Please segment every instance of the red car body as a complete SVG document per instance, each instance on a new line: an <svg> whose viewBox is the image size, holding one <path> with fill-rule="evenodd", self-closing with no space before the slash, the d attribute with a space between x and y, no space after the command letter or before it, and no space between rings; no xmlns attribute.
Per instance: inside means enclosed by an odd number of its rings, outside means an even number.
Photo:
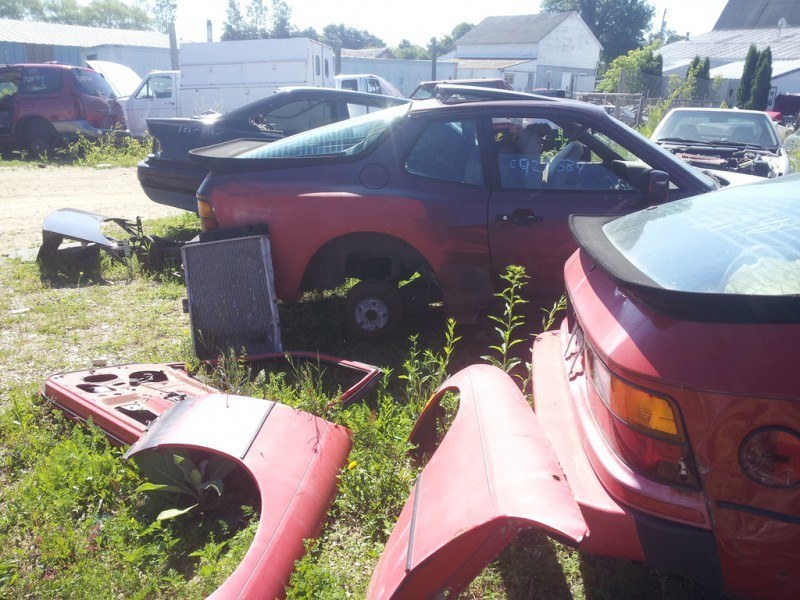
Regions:
<svg viewBox="0 0 800 600"><path fill-rule="evenodd" d="M470 322L489 304L501 283L497 277L511 264L525 266L538 298L551 300L563 293L563 263L576 248L566 225L569 213L623 214L667 199L685 197L715 189L718 183L683 163L593 105L563 100L545 99L505 91L463 87L463 95L423 101L292 136L267 145L242 140L191 151L211 172L198 191L199 213L205 230L263 224L269 226L277 295L285 301L296 300L304 290L332 288L351 278L382 283L394 287L417 272L428 290L461 322ZM542 157L522 147L521 130L529 125L537 125L545 137ZM474 101L469 94L492 93L492 100Z"/></svg>
<svg viewBox="0 0 800 600"><path fill-rule="evenodd" d="M64 64L46 63L7 65L0 67L0 148L22 148L37 156L45 154L58 145L77 140L81 136L91 139L122 133L126 129L123 110L112 87L101 74L93 70Z"/></svg>
<svg viewBox="0 0 800 600"><path fill-rule="evenodd" d="M491 367L471 367L445 382L423 412L411 438L430 457L396 525L370 584L369 598L443 597L457 593L500 549L514 530L536 527L588 553L643 562L658 569L679 574L738 599L788 599L800 596L800 397L796 374L800 348L800 211L797 201L800 176L790 176L760 184L730 189L653 208L619 218L573 217L570 224L581 248L565 265L569 310L560 330L538 336L533 346L533 384L535 416L508 377ZM442 396L448 392L458 395L458 413L437 448L435 435Z"/></svg>
<svg viewBox="0 0 800 600"><path fill-rule="evenodd" d="M573 228L583 247L566 263L565 274L570 310L559 332L541 335L533 346L534 390L537 417L547 433L591 533L579 548L599 554L642 560L656 567L680 573L740 598L796 598L800 593L800 398L796 375L800 348L800 222L794 207L800 179L736 188L652 210L611 246L609 230L595 219L574 219ZM661 281L651 264L660 263L671 275ZM693 291L686 291L680 273L689 272ZM657 231L664 235L659 250L647 246L659 238ZM678 236L673 245L666 238L670 231ZM711 285L696 283L704 275Z"/></svg>

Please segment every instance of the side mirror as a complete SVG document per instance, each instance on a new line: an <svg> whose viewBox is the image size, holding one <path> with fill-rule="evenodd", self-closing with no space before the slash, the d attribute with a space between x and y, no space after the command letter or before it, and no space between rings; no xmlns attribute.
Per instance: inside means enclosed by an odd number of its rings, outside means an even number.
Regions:
<svg viewBox="0 0 800 600"><path fill-rule="evenodd" d="M654 170L649 173L646 188L646 197L651 203L660 204L668 201L669 191L669 176L665 171Z"/></svg>

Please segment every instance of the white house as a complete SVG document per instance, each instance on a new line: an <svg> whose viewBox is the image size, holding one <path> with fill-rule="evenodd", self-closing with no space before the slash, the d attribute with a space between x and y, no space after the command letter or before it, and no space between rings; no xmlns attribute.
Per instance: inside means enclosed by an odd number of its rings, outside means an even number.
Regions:
<svg viewBox="0 0 800 600"><path fill-rule="evenodd" d="M574 92L593 91L595 84L597 64L602 46L586 24L576 12L487 17L456 42L456 48L450 57L456 61L457 78L488 78L503 77L515 90L527 91L538 88L559 88Z"/></svg>

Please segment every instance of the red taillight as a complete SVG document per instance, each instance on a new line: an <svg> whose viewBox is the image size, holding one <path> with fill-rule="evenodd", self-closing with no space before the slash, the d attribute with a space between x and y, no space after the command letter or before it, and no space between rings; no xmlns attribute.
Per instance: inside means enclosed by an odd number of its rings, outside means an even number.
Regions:
<svg viewBox="0 0 800 600"><path fill-rule="evenodd" d="M772 487L791 487L800 483L800 434L792 430L781 427L767 427L755 431L746 438L740 449L740 463L745 474L758 483Z"/></svg>
<svg viewBox="0 0 800 600"><path fill-rule="evenodd" d="M86 113L85 108L82 101L77 97L73 97L74 103L75 120L82 120L86 119Z"/></svg>
<svg viewBox="0 0 800 600"><path fill-rule="evenodd" d="M216 219L214 214L212 205L205 196L198 193L197 196L198 212L201 222L202 229L206 231L219 228L219 224Z"/></svg>
<svg viewBox="0 0 800 600"><path fill-rule="evenodd" d="M620 458L630 467L642 475L666 483L698 488L698 483L692 463L690 449L678 411L670 399L626 382L612 373L587 344L586 349L586 364L587 374L592 385L589 391L590 405L595 418L608 442Z"/></svg>

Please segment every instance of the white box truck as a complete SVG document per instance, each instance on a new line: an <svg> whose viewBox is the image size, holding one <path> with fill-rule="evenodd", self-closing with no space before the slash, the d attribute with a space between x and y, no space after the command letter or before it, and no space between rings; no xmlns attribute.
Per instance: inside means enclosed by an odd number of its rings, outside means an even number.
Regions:
<svg viewBox="0 0 800 600"><path fill-rule="evenodd" d="M296 86L334 87L334 50L328 46L307 38L267 39L182 44L179 53L179 71L153 71L147 75L129 98L124 102L126 121L132 136L141 137L147 133L146 118L189 117L209 111L228 111L267 95L279 87Z"/></svg>

